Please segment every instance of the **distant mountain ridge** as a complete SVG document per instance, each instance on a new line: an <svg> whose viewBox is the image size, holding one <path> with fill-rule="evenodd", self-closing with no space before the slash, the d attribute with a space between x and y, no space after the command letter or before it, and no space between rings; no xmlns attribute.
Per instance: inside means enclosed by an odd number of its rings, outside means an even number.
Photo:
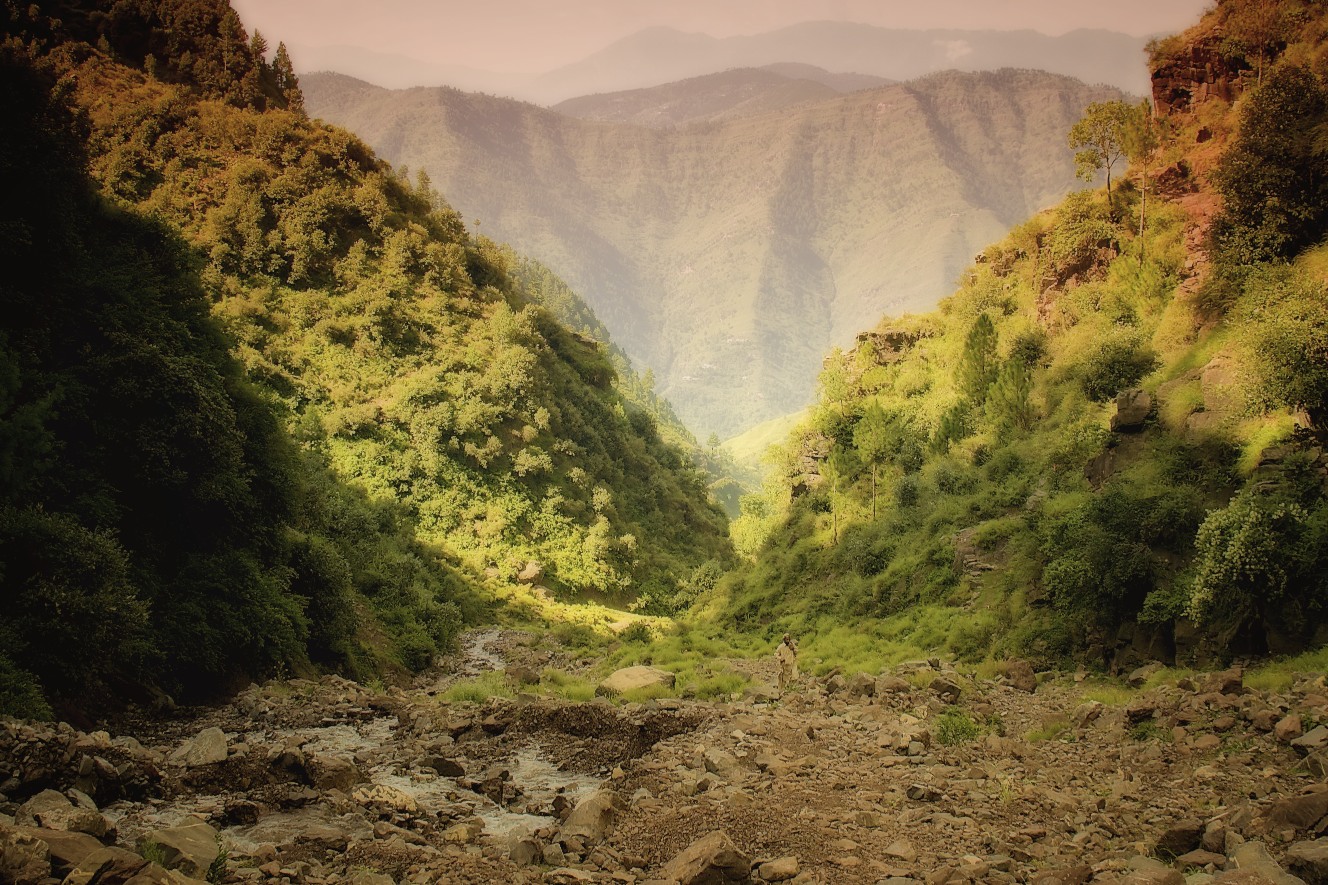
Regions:
<svg viewBox="0 0 1328 885"><path fill-rule="evenodd" d="M1104 83L1135 94L1145 94L1149 87L1142 38L1108 30L1078 30L1053 37L1030 30L893 29L857 23L821 21L803 23L760 34L719 38L662 27L648 28L625 37L582 60L545 72L520 73L487 71L349 47L293 46L300 74L332 69L389 88L443 85L515 98L547 106L585 95L647 88L732 69L794 64L814 66L849 77L864 76L901 81L948 69L975 71L1009 67L1032 68L1070 76L1091 84Z"/></svg>
<svg viewBox="0 0 1328 885"><path fill-rule="evenodd" d="M753 68L738 68L658 86L612 93L603 93L573 98L552 107L553 111L582 119L629 123L651 126L672 126L695 122L761 114L809 102L830 99L840 94L888 85L893 81L869 75L837 74L818 67L796 63L786 63Z"/></svg>
<svg viewBox="0 0 1328 885"><path fill-rule="evenodd" d="M972 256L1018 221L1062 196L1074 183L1073 159L1064 135L1089 102L1119 97L1119 92L1040 72L1007 70L993 73L946 73L756 115L663 129L579 120L531 105L444 88L387 91L336 76L312 75L302 79L309 112L351 128L394 162L425 170L450 202L483 232L543 261L584 297L640 369L653 368L659 393L674 403L681 418L702 440L713 431L725 436L807 405L824 352L886 314L929 308L949 290Z"/></svg>

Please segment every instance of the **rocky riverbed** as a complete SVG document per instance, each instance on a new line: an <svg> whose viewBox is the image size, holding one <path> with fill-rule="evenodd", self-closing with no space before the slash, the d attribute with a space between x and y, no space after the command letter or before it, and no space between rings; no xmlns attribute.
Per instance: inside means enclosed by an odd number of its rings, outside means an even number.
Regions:
<svg viewBox="0 0 1328 885"><path fill-rule="evenodd" d="M469 635L462 655L411 689L375 690L335 677L254 685L221 707L127 721L101 731L11 720L0 722L0 882L99 885L211 882L383 885L390 883L888 883L892 885L991 883L1184 885L1328 883L1328 692L1322 676L1307 676L1282 693L1249 689L1238 670L1189 677L1098 703L1073 676L1039 677L1018 661L992 681L958 674L939 661L911 663L879 676L808 678L778 699L759 689L741 701L568 702L527 696L469 704L442 701L442 689L462 676L505 667L517 682L523 667L577 665L570 657L525 661L520 640L493 629Z"/></svg>

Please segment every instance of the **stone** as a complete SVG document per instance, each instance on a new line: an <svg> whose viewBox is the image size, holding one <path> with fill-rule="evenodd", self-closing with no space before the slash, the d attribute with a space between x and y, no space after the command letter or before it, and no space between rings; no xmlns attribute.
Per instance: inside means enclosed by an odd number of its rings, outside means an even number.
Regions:
<svg viewBox="0 0 1328 885"><path fill-rule="evenodd" d="M388 875L368 870L357 870L349 877L349 885L396 885L396 882Z"/></svg>
<svg viewBox="0 0 1328 885"><path fill-rule="evenodd" d="M902 860L906 863L912 863L918 858L918 851L911 843L906 840L897 840L885 848L882 853L886 856Z"/></svg>
<svg viewBox="0 0 1328 885"><path fill-rule="evenodd" d="M1127 683L1132 687L1138 688L1144 686L1150 677L1164 668L1161 663L1154 661L1140 667L1132 671L1126 678Z"/></svg>
<svg viewBox="0 0 1328 885"><path fill-rule="evenodd" d="M338 790L349 793L355 785L366 781L365 777L350 758L338 756L315 756L309 760L313 786L321 791Z"/></svg>
<svg viewBox="0 0 1328 885"><path fill-rule="evenodd" d="M1239 872L1260 876L1276 885L1304 885L1303 880L1284 871L1270 855L1264 843L1257 841L1249 841L1238 846L1229 854ZM1225 873L1215 881L1230 881L1231 873Z"/></svg>
<svg viewBox="0 0 1328 885"><path fill-rule="evenodd" d="M1277 722L1273 729L1274 736L1283 743L1290 743L1304 734L1302 717L1298 714L1289 714Z"/></svg>
<svg viewBox="0 0 1328 885"><path fill-rule="evenodd" d="M395 787L380 784L359 788L353 793L352 798L357 804L368 807L377 807L409 814L418 813L419 807L417 801L409 794Z"/></svg>
<svg viewBox="0 0 1328 885"><path fill-rule="evenodd" d="M431 756L423 758L420 762L421 767L433 769L440 777L457 778L466 776L466 771L462 764L455 760L440 756Z"/></svg>
<svg viewBox="0 0 1328 885"><path fill-rule="evenodd" d="M1285 862L1289 871L1303 879L1309 885L1328 885L1328 838L1321 838L1312 842L1307 841L1295 843L1286 850Z"/></svg>
<svg viewBox="0 0 1328 885"><path fill-rule="evenodd" d="M1089 700L1077 706L1071 715L1071 720L1077 728L1086 728L1094 722L1099 719L1104 709L1104 705L1097 701Z"/></svg>
<svg viewBox="0 0 1328 885"><path fill-rule="evenodd" d="M140 852L144 852L149 845L153 845L162 865L168 869L179 870L186 875L196 878L205 878L209 868L219 855L218 831L202 820L178 826L151 831L140 837L138 845Z"/></svg>
<svg viewBox="0 0 1328 885"><path fill-rule="evenodd" d="M539 841L529 833L513 832L508 838L508 856L511 861L519 866L529 866L538 863L542 858L542 847Z"/></svg>
<svg viewBox="0 0 1328 885"><path fill-rule="evenodd" d="M1183 868L1195 867L1202 868L1211 864L1219 869L1225 867L1227 860L1225 855L1200 848L1186 853L1177 857L1175 862Z"/></svg>
<svg viewBox="0 0 1328 885"><path fill-rule="evenodd" d="M1311 754L1328 748L1328 726L1319 725L1290 742L1292 749L1302 756L1307 756Z"/></svg>
<svg viewBox="0 0 1328 885"><path fill-rule="evenodd" d="M532 560L525 564L517 575L517 582L524 584L534 584L539 582L544 576L544 569L541 562Z"/></svg>
<svg viewBox="0 0 1328 885"><path fill-rule="evenodd" d="M1281 799L1272 805L1267 814L1268 821L1273 828L1292 827L1298 830L1306 830L1314 826L1328 814L1328 791L1317 791Z"/></svg>
<svg viewBox="0 0 1328 885"><path fill-rule="evenodd" d="M916 801L925 801L929 802L938 801L941 797L940 791L932 787L920 784L913 784L907 788L906 794L909 799Z"/></svg>
<svg viewBox="0 0 1328 885"><path fill-rule="evenodd" d="M1137 856L1127 861L1127 871L1123 881L1129 885L1184 885L1185 881L1184 876L1178 871L1152 858Z"/></svg>
<svg viewBox="0 0 1328 885"><path fill-rule="evenodd" d="M676 678L674 673L652 667L639 665L616 670L601 682L596 690L596 694L611 696L630 691L657 689L674 689Z"/></svg>
<svg viewBox="0 0 1328 885"><path fill-rule="evenodd" d="M910 692L912 688L911 684L905 679L891 674L881 676L876 680L875 696L879 698L889 694L902 694Z"/></svg>
<svg viewBox="0 0 1328 885"><path fill-rule="evenodd" d="M1153 409L1153 396L1140 389L1136 388L1120 392L1115 399L1116 410L1110 421L1110 429L1114 432L1135 432L1142 429Z"/></svg>
<svg viewBox="0 0 1328 885"><path fill-rule="evenodd" d="M1199 848L1204 828L1203 822L1193 819L1187 819L1178 822L1169 827L1159 838L1156 844L1155 849L1158 854L1165 857L1178 857Z"/></svg>
<svg viewBox="0 0 1328 885"><path fill-rule="evenodd" d="M957 703L962 692L960 686L952 680L942 676L936 676L929 685L930 690L946 703L951 704Z"/></svg>
<svg viewBox="0 0 1328 885"><path fill-rule="evenodd" d="M459 823L447 828L443 833L443 838L445 842L458 845L468 845L476 841L484 831L484 824L482 820L473 819Z"/></svg>
<svg viewBox="0 0 1328 885"><path fill-rule="evenodd" d="M168 761L189 768L224 762L228 756L228 743L224 732L219 727L210 727L203 730L192 739L185 742L171 754Z"/></svg>
<svg viewBox="0 0 1328 885"><path fill-rule="evenodd" d="M1017 690L1029 693L1035 692L1038 684L1035 672L1030 662L1020 659L1015 659L1007 662L1005 670L1005 676L1008 683Z"/></svg>
<svg viewBox="0 0 1328 885"><path fill-rule="evenodd" d="M102 847L86 857L70 871L63 881L64 885L122 885L131 879L148 865L148 861L138 855L124 849L113 847Z"/></svg>
<svg viewBox="0 0 1328 885"><path fill-rule="evenodd" d="M15 815L15 823L19 826L29 826L44 829L84 833L101 840L110 830L110 825L106 818L94 809L77 806L61 793L48 789L39 793L20 806Z"/></svg>
<svg viewBox="0 0 1328 885"><path fill-rule="evenodd" d="M625 804L617 794L607 790L600 790L587 797L577 804L563 825L561 833L565 837L580 837L590 842L598 842L605 838L612 830L616 822L618 814L625 808Z"/></svg>
<svg viewBox="0 0 1328 885"><path fill-rule="evenodd" d="M1084 885L1093 879L1094 873L1092 868L1085 863L1077 866L1061 869L1041 871L1033 875L1029 881L1035 885Z"/></svg>
<svg viewBox="0 0 1328 885"><path fill-rule="evenodd" d="M47 845L50 855L52 873L61 878L91 854L104 847L100 841L89 834L78 832L19 828L17 831L39 839Z"/></svg>
<svg viewBox="0 0 1328 885"><path fill-rule="evenodd" d="M741 777L743 773L743 767L736 757L724 750L716 748L709 748L702 752L702 759L704 767L709 773L714 774L727 780L733 780Z"/></svg>
<svg viewBox="0 0 1328 885"><path fill-rule="evenodd" d="M876 689L876 677L864 672L858 672L848 679L847 693L850 698L859 699L874 698Z"/></svg>
<svg viewBox="0 0 1328 885"><path fill-rule="evenodd" d="M738 849L726 832L717 830L695 841L666 864L662 871L662 878L675 880L681 885L726 885L750 882L751 858Z"/></svg>
<svg viewBox="0 0 1328 885"><path fill-rule="evenodd" d="M51 852L49 845L34 834L13 829L2 829L0 833L0 881L17 885L35 885L52 875Z"/></svg>
<svg viewBox="0 0 1328 885"><path fill-rule="evenodd" d="M589 873L573 868L565 867L546 872L542 881L547 885L582 885L582 883L593 883L598 881L596 877Z"/></svg>
<svg viewBox="0 0 1328 885"><path fill-rule="evenodd" d="M764 881L773 883L793 879L800 874L800 866L798 858L794 856L786 856L761 863L757 868L758 876Z"/></svg>

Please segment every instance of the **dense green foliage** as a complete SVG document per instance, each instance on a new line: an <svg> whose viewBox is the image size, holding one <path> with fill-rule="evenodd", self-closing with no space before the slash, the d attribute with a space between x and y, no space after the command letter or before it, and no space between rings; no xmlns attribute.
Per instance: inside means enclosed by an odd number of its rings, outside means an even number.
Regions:
<svg viewBox="0 0 1328 885"><path fill-rule="evenodd" d="M1106 194L1079 192L985 251L938 313L883 322L876 337L903 345L881 358L868 339L854 354L833 354L822 377L821 401L784 449L780 468L762 496L745 501L734 534L752 561L722 584L706 610L765 638L791 630L827 647L846 621L886 641L902 632L965 658L1017 653L1048 663L1074 653L1104 665L1129 661L1130 645L1193 660L1290 649L1322 637L1328 485L1318 442L1324 432L1328 294L1320 181L1323 87L1308 69L1270 58L1264 81L1239 107L1240 128L1223 155L1215 180L1226 202L1213 239L1213 260L1225 300L1221 322L1177 293L1185 272L1185 212L1175 204L1142 197L1130 176ZM1146 183L1149 169L1183 160L1200 122L1170 120L1174 138L1123 104L1116 139ZM1118 395L1137 387L1151 395L1151 410L1115 429Z"/></svg>
<svg viewBox="0 0 1328 885"><path fill-rule="evenodd" d="M318 664L361 673L426 665L479 605L478 574L509 580L531 560L542 561L545 583L567 594L594 592L666 606L693 590L699 567L728 555L722 514L706 502L705 478L683 452L660 437L653 414L618 392L614 362L604 346L567 330L545 306L551 284L522 283L520 265L491 242L471 237L423 179L409 184L349 134L305 119L287 62L267 63L224 3L161 0L54 21L39 6L7 13L6 83L4 116L5 238L5 335L0 344L0 591L7 601L0 656L4 708L33 712L48 698L86 700L99 678L197 692L218 689L226 679ZM162 37L192 40L168 71L149 61Z"/></svg>

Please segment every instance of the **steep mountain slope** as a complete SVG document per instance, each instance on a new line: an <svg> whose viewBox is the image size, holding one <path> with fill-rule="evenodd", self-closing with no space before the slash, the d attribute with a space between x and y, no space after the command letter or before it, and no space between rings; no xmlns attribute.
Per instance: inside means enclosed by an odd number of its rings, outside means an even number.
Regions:
<svg viewBox="0 0 1328 885"><path fill-rule="evenodd" d="M726 557L725 520L706 500L703 477L681 451L661 439L652 413L618 391L612 357L596 341L560 325L551 311L597 325L558 280L469 232L423 180L410 184L347 132L307 120L282 46L270 64L224 0L155 0L117 6L115 16L67 3L55 19L38 6L3 10L4 121L0 167L6 191L3 249L14 270L0 283L7 320L0 342L0 598L0 709L40 710L45 698L87 703L105 686L155 686L199 696L281 669L327 666L367 675L425 667L485 603L484 586L535 573L556 593L590 592L667 604L702 563Z"/></svg>
<svg viewBox="0 0 1328 885"><path fill-rule="evenodd" d="M964 272L959 289L932 314L883 321L826 361L818 404L782 451L781 466L766 494L746 501L733 533L753 561L723 585L704 610L726 627L770 638L792 629L817 657L872 660L872 645L901 636L972 660L1018 654L1048 664L1071 655L1117 671L1148 659L1207 662L1248 654L1286 653L1328 640L1328 371L1328 211L1324 210L1328 163L1316 145L1328 118L1328 22L1320 5L1296 0L1259 3L1222 2L1191 31L1158 44L1153 55L1156 119L1146 109L1123 107L1112 137L1135 161L1111 192L1079 192L1016 228Z"/></svg>
<svg viewBox="0 0 1328 885"><path fill-rule="evenodd" d="M353 129L393 161L426 170L463 216L478 220L484 231L545 262L584 296L636 363L653 368L661 391L698 436L732 433L806 405L822 354L883 313L930 307L974 253L1015 222L1066 193L1075 175L1063 135L1088 103L1120 94L1044 73L1008 70L981 74L947 73L766 114L663 130L576 120L528 105L446 89L383 90L339 76L313 75L303 83L310 112Z"/></svg>
<svg viewBox="0 0 1328 885"><path fill-rule="evenodd" d="M718 38L661 27L650 28L622 39L584 60L550 72L512 94L535 102L551 102L594 92L640 88L734 68L793 62L808 64L833 71L848 71L905 81L946 69L973 71L1018 67L1050 71L1092 83L1107 83L1129 92L1142 93L1149 87L1142 39L1103 30L1080 30L1053 37L1032 31L976 31L956 29L899 30L854 23L808 22L757 35Z"/></svg>

